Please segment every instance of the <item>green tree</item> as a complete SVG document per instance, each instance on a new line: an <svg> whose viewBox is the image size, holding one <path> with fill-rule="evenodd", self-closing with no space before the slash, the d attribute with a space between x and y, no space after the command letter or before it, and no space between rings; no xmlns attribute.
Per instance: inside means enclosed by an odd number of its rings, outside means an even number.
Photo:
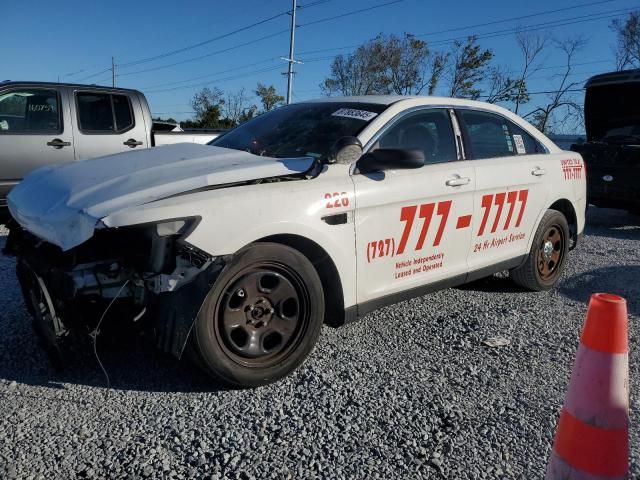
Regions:
<svg viewBox="0 0 640 480"><path fill-rule="evenodd" d="M450 85L449 92L449 96L459 98L478 99L482 92L479 86L485 78L490 63L494 56L493 52L489 49L483 50L477 42L476 36L469 36L466 41L455 41L451 53Z"/></svg>
<svg viewBox="0 0 640 480"><path fill-rule="evenodd" d="M329 77L324 80L320 87L325 94L330 95L337 93L344 95L396 94L419 94L427 87L430 93L434 93L448 57L445 53L430 53L427 43L410 34L406 34L402 37L381 34L360 46L352 54L336 56L332 63Z"/></svg>
<svg viewBox="0 0 640 480"><path fill-rule="evenodd" d="M274 109L278 106L282 105L285 99L283 96L277 94L276 88L272 85L268 86L268 87L261 83L258 83L255 92L255 94L259 97L263 107L263 112L267 112ZM251 116L256 113L255 109Z"/></svg>
<svg viewBox="0 0 640 480"><path fill-rule="evenodd" d="M222 122L220 117L225 103L223 92L219 89L214 87L213 89L205 88L195 94L190 104L195 112L197 128L214 128L227 127L229 122Z"/></svg>
<svg viewBox="0 0 640 480"><path fill-rule="evenodd" d="M507 71L500 67L490 67L488 73L488 88L486 92L483 96L483 100L489 103L512 102L524 103L529 98L525 79L515 79L511 78Z"/></svg>

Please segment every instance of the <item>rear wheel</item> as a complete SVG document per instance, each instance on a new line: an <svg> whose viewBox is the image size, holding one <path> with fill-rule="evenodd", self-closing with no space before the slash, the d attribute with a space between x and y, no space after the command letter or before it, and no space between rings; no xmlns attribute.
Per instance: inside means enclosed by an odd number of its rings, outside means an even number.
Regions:
<svg viewBox="0 0 640 480"><path fill-rule="evenodd" d="M570 236L567 220L561 212L554 210L547 210L543 217L535 234L530 252L522 265L510 271L510 276L514 282L528 289L536 291L549 290L555 285L561 276L565 266L567 253L569 248L569 240Z"/></svg>
<svg viewBox="0 0 640 480"><path fill-rule="evenodd" d="M192 335L193 346L198 359L197 363L209 374L235 386L251 387L270 383L290 373L300 365L312 350L320 333L324 315L324 298L320 280L314 267L305 256L293 248L273 243L256 243L239 252L223 272L209 293L197 318Z"/></svg>

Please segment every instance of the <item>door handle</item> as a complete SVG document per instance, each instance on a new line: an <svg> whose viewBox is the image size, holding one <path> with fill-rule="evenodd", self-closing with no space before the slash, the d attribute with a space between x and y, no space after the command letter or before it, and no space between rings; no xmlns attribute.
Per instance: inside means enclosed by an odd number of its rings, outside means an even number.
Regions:
<svg viewBox="0 0 640 480"><path fill-rule="evenodd" d="M71 146L71 142L67 142L57 138L54 139L46 143L47 146L50 146L57 149L60 149L66 146Z"/></svg>
<svg viewBox="0 0 640 480"><path fill-rule="evenodd" d="M456 178L450 179L446 181L446 185L449 186L455 187L456 186L461 186L469 184L472 180L468 177L460 177Z"/></svg>
<svg viewBox="0 0 640 480"><path fill-rule="evenodd" d="M134 148L143 144L144 143L140 141L136 141L135 139L128 139L127 141L123 142L123 144L132 148Z"/></svg>
<svg viewBox="0 0 640 480"><path fill-rule="evenodd" d="M546 170L538 167L536 167L531 173L532 175L537 176L542 176L546 174L547 172Z"/></svg>

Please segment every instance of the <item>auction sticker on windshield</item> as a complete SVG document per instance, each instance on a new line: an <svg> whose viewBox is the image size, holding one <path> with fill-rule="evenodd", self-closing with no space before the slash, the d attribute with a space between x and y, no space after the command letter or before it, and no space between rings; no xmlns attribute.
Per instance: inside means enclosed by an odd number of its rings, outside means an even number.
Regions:
<svg viewBox="0 0 640 480"><path fill-rule="evenodd" d="M379 114L376 113L362 110L347 108L341 108L331 115L336 116L357 119L365 121L369 121L374 118Z"/></svg>

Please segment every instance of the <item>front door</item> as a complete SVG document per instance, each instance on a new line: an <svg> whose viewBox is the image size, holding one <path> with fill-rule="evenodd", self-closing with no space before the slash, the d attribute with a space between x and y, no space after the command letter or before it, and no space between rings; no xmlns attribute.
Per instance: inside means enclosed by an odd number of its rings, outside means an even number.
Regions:
<svg viewBox="0 0 640 480"><path fill-rule="evenodd" d="M53 87L17 87L0 92L0 206L6 205L6 196L13 186L32 170L45 165L58 164L74 160L73 134L68 108L63 107L67 100L62 92Z"/></svg>
<svg viewBox="0 0 640 480"><path fill-rule="evenodd" d="M355 215L357 264L357 293L359 305L369 303L370 307L399 299L409 291L442 281L463 279L467 271L466 260L471 238L470 219L473 212L474 168L471 161L459 161L450 113L447 109L425 109L410 113L399 119L380 135L370 149L385 148L418 149L423 151L426 159L424 167L407 170L390 170L369 174L356 174L352 177L355 185L356 203Z"/></svg>

